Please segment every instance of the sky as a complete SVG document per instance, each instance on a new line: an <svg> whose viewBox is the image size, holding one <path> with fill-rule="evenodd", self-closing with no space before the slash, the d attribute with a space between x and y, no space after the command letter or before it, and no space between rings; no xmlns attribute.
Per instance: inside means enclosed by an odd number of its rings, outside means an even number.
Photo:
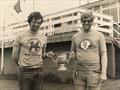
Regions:
<svg viewBox="0 0 120 90"><path fill-rule="evenodd" d="M0 27L4 25L6 25L17 22L25 20L29 14L29 13L33 11L33 2L34 4L34 9L35 11L39 11L43 14L41 15L45 15L59 11L60 11L71 8L79 6L81 4L83 4L87 2L88 1L96 1L94 0L20 0L20 2L22 13L21 11L18 15L13 8L15 4L16 4L18 0L0 0L0 10L1 8L0 13Z"/></svg>
<svg viewBox="0 0 120 90"><path fill-rule="evenodd" d="M29 14L29 13L33 11L33 0L20 0L20 3L22 12L18 14L17 14L13 8L14 6L17 2L17 0L0 0L0 5L1 3L0 8L1 6L0 10L1 8L0 13L0 19L1 17L0 21L1 20L0 24L2 25L6 25L10 23L13 23L19 21L25 20ZM41 15L46 15L51 13L59 11L70 8L75 7L79 5L79 0L34 0L34 5L35 11L39 11L43 14Z"/></svg>

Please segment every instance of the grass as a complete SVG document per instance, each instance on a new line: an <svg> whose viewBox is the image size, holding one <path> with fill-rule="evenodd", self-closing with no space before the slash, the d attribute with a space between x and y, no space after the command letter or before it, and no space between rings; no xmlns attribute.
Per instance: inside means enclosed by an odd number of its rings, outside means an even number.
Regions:
<svg viewBox="0 0 120 90"><path fill-rule="evenodd" d="M74 90L74 88L72 84L57 83L46 83L45 81L44 85L43 90ZM18 81L16 80L1 80L0 78L0 90L19 90L18 83ZM118 78L117 80L113 79L114 80L108 80L104 82L101 88L101 90L120 90L120 81Z"/></svg>
<svg viewBox="0 0 120 90"><path fill-rule="evenodd" d="M46 83L45 81L43 88L43 90L74 90L72 84L56 83ZM0 90L19 90L18 83L18 81L16 80L0 80Z"/></svg>
<svg viewBox="0 0 120 90"><path fill-rule="evenodd" d="M73 85L69 84L57 83L58 84L54 83L45 83L43 89L44 90L74 90L74 89Z"/></svg>

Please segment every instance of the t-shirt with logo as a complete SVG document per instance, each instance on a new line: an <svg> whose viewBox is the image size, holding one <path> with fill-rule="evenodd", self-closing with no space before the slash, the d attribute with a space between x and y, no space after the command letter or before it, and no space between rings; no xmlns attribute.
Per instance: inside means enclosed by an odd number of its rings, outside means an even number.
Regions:
<svg viewBox="0 0 120 90"><path fill-rule="evenodd" d="M20 66L36 67L41 67L43 65L42 54L42 48L46 45L47 41L47 37L38 32L39 33L33 33L29 31L27 31L18 36L17 37L15 40L13 45L19 47L20 47L20 51L18 63Z"/></svg>
<svg viewBox="0 0 120 90"><path fill-rule="evenodd" d="M81 31L82 32L79 32L73 36L72 41L72 45L71 50L74 51L75 51L77 60L76 65L75 64L76 69L81 70L100 70L100 66L101 60L100 62L101 54L99 53L106 52L106 46L105 39L102 33L99 32L94 30L89 31L91 32L86 33Z"/></svg>

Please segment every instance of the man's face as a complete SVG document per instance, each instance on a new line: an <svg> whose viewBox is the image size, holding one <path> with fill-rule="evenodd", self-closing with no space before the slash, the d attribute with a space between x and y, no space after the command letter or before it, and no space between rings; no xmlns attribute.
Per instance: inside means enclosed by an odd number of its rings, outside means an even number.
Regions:
<svg viewBox="0 0 120 90"><path fill-rule="evenodd" d="M89 32L91 28L92 24L93 26L93 22L92 18L88 17L85 17L84 19L83 17L81 21L83 29L85 32Z"/></svg>
<svg viewBox="0 0 120 90"><path fill-rule="evenodd" d="M37 32L39 28L42 23L41 22L42 20L37 18L33 18L30 24L30 28L33 32Z"/></svg>

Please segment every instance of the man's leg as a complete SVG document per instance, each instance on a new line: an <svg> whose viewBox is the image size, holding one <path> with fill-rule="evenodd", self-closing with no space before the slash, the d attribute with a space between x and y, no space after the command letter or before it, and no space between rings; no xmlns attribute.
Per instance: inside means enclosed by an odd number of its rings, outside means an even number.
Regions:
<svg viewBox="0 0 120 90"><path fill-rule="evenodd" d="M85 85L75 85L74 88L75 86L75 90L86 90L86 89Z"/></svg>
<svg viewBox="0 0 120 90"><path fill-rule="evenodd" d="M86 76L84 71L77 71L73 73L73 77L75 90L87 90L87 86L85 85L87 85L86 80Z"/></svg>
<svg viewBox="0 0 120 90"><path fill-rule="evenodd" d="M100 90L101 84L100 76L99 73L93 71L89 71L88 74L87 82L88 88L88 90Z"/></svg>
<svg viewBox="0 0 120 90"><path fill-rule="evenodd" d="M79 77L75 76L77 77L74 77L74 84L75 90L87 90L86 87L87 89L86 85L86 81L81 78L79 75Z"/></svg>
<svg viewBox="0 0 120 90"><path fill-rule="evenodd" d="M97 87L88 87L89 90L100 90L100 86L95 86Z"/></svg>
<svg viewBox="0 0 120 90"><path fill-rule="evenodd" d="M43 77L44 79L43 75L43 71L40 69L41 70L37 70L34 74L34 79L33 83L34 89L32 90L43 90Z"/></svg>
<svg viewBox="0 0 120 90"><path fill-rule="evenodd" d="M32 90L32 72L28 72L23 70L24 69L20 69L19 80L19 84L20 90Z"/></svg>
<svg viewBox="0 0 120 90"><path fill-rule="evenodd" d="M31 81L27 80L20 80L19 82L20 90L32 90L32 86Z"/></svg>

